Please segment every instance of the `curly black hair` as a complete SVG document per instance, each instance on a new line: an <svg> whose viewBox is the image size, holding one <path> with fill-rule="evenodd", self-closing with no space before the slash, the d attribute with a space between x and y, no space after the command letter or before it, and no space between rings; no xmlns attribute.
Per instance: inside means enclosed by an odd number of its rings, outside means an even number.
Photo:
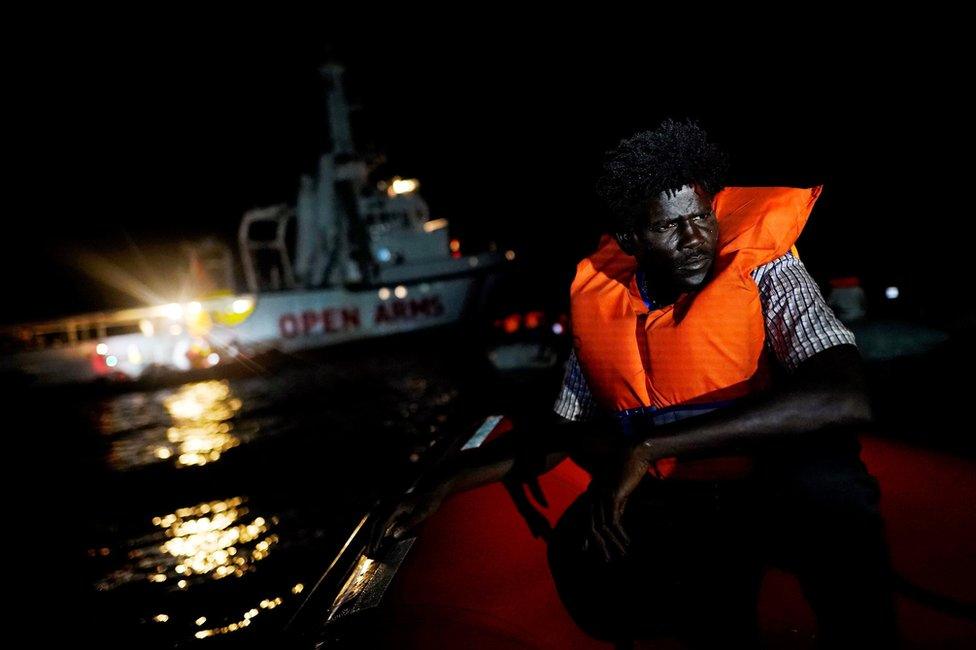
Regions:
<svg viewBox="0 0 976 650"><path fill-rule="evenodd" d="M692 120L678 121L668 118L655 129L639 132L620 142L616 148L606 153L602 175L597 182L597 192L609 211L610 225L613 229L631 228L646 211L648 202L663 192L672 194L685 185L698 185L710 193L718 192L722 188L728 164L726 155L715 145L708 141L707 135L698 123Z"/></svg>

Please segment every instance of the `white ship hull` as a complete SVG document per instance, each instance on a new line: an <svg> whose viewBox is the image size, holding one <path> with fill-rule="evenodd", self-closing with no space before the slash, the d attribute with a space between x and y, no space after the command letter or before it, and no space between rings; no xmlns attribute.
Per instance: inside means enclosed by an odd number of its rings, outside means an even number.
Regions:
<svg viewBox="0 0 976 650"><path fill-rule="evenodd" d="M6 356L2 362L3 371L27 376L44 384L85 383L101 379L134 380L247 361L268 352L288 353L457 323L482 287L484 275L471 273L447 278L356 290L340 288L286 291L254 295L226 296L203 301L97 314L102 323L126 323L133 332L111 335L114 325L100 327L107 334L80 341L84 331L92 331L96 317L76 317L62 321L63 331L73 330L75 340Z"/></svg>

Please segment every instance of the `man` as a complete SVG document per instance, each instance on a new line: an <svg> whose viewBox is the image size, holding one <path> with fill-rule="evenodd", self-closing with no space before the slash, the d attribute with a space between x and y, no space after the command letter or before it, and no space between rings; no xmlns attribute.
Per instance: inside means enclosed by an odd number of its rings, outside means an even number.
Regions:
<svg viewBox="0 0 976 650"><path fill-rule="evenodd" d="M579 265L571 293L575 347L555 410L564 422L545 435L513 436L461 457L416 495L398 505L373 538L389 530L396 538L431 513L449 492L516 475L527 478L554 465L569 452L594 475L589 489L565 512L550 540L549 560L560 596L577 623L593 636L622 642L639 637L675 635L694 645L758 644L755 606L763 568L773 562L795 572L818 618L819 639L825 646L888 645L894 638L888 559L878 507L878 486L859 460L855 432L871 419L853 335L832 314L792 248L820 191L785 188L722 188L724 157L696 124L665 121L657 130L639 133L610 152L599 187L611 218L598 250Z"/></svg>

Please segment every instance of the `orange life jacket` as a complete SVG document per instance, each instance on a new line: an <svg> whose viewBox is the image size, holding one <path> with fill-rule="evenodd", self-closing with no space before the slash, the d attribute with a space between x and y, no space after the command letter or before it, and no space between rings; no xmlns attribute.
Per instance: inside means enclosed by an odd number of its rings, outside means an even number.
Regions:
<svg viewBox="0 0 976 650"><path fill-rule="evenodd" d="M674 304L650 309L640 292L636 259L621 250L612 236L604 234L596 252L580 262L571 290L571 311L575 347L590 389L600 406L618 415L626 433L628 427L660 424L717 407L766 387L769 374L764 355L765 327L758 289L751 275L753 270L791 251L821 191L820 186L808 189L730 187L716 194L713 203L719 226L717 251L710 279L699 291L681 295ZM748 458L727 458L676 462L674 458L659 460L653 470L658 476L680 478L719 478L748 472Z"/></svg>

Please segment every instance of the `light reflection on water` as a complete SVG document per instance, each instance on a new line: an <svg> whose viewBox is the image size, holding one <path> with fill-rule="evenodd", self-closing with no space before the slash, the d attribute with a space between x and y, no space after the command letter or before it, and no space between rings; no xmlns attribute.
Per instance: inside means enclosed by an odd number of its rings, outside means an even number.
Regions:
<svg viewBox="0 0 976 650"><path fill-rule="evenodd" d="M133 582L151 583L168 592L183 592L202 582L227 578L241 578L255 570L255 565L268 557L281 541L276 530L279 517L256 515L249 510L246 497L237 496L228 499L205 502L151 518L152 530L142 537L131 540L125 566L111 573L95 585L99 591L111 591ZM292 605L300 602L305 584L299 582L278 594L271 594L238 615L225 613L212 621L207 615L156 613L146 620L159 624L182 624L182 628L195 628L194 637L198 639L244 631L260 613L274 610L289 600ZM90 556L107 555L109 548L89 549Z"/></svg>
<svg viewBox="0 0 976 650"><path fill-rule="evenodd" d="M223 454L257 434L255 422L243 427L236 426L235 419L242 406L242 401L235 395L227 381L212 380L186 384L174 390L159 391L149 401L137 394L130 400L120 400L116 408L103 413L100 423L102 431L114 434L109 461L114 469L131 469L159 462L171 462L177 467L201 466L220 460ZM144 418L157 424L139 428L137 423ZM169 420L170 426L159 426L159 420Z"/></svg>
<svg viewBox="0 0 976 650"><path fill-rule="evenodd" d="M201 639L220 634L226 634L240 631L249 626L252 619L262 612L261 610L272 610L282 605L284 599L280 596L274 596L260 601L259 605L244 612L240 618L225 625L199 630L194 635L196 638ZM301 593L303 585L299 582L291 590L293 594L297 595ZM202 620L197 618L197 625L203 625L207 620L201 616Z"/></svg>
<svg viewBox="0 0 976 650"><path fill-rule="evenodd" d="M271 532L278 522L277 516L254 515L246 505L246 497L238 497L201 503L152 518L150 532L130 541L126 564L97 583L98 590L108 591L130 582L142 580L167 585L168 589L185 589L199 579L220 579L232 576L240 578L253 569L256 563L266 559L280 539L277 533Z"/></svg>
<svg viewBox="0 0 976 650"><path fill-rule="evenodd" d="M98 456L96 480L82 504L92 507L86 546L90 571L85 581L95 589L91 618L100 628L133 640L133 647L170 647L213 636L275 634L306 595L304 585L317 579L363 506L374 501L376 488L412 452L425 449L458 409L459 375L445 372L439 357L389 346L384 354L333 359L327 364L290 367L265 376L190 383L176 387L123 393L92 402L86 416Z"/></svg>
<svg viewBox="0 0 976 650"><path fill-rule="evenodd" d="M243 506L244 498L236 497L230 500L206 503L152 519L155 525L165 529L165 533L170 539L163 544L162 549L181 562L174 567L175 573L184 576L212 574L213 578L217 579L232 575L240 577L257 562L267 557L271 546L279 541L277 535L271 534L262 538L271 523L261 516L250 518L250 524L245 517L249 511Z"/></svg>
<svg viewBox="0 0 976 650"><path fill-rule="evenodd" d="M183 386L178 393L165 398L164 403L175 424L166 431L168 445L157 446L154 454L161 459L175 457L177 467L200 465L219 460L223 452L240 444L240 439L231 434L232 426L230 421L241 408L242 402L233 395L227 381L208 381Z"/></svg>

